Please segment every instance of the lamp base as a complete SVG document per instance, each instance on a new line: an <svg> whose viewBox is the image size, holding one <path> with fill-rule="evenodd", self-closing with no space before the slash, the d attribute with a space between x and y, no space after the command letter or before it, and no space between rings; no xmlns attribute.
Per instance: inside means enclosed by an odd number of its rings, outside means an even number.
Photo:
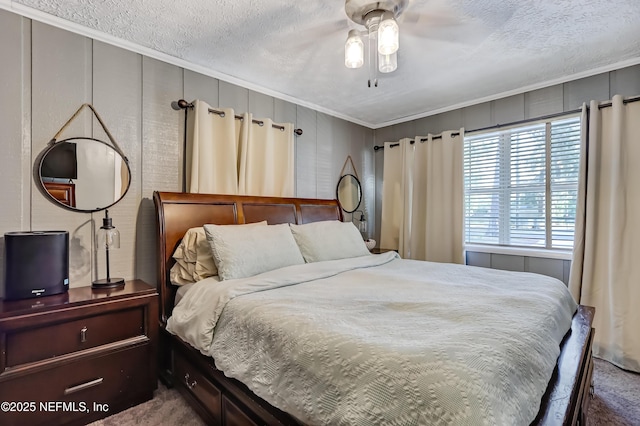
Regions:
<svg viewBox="0 0 640 426"><path fill-rule="evenodd" d="M100 279L92 282L92 289L102 289L119 287L124 286L125 280L122 278L110 278L106 279Z"/></svg>

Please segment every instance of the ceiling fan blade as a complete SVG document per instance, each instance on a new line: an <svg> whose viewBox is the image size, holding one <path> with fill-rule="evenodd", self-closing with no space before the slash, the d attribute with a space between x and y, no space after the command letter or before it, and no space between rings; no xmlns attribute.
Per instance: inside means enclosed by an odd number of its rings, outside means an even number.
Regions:
<svg viewBox="0 0 640 426"><path fill-rule="evenodd" d="M278 42L285 46L292 46L298 48L306 48L311 47L316 43L320 42L330 36L334 36L339 33L344 35L344 39L346 40L349 28L346 18L318 23L314 25L297 27L282 33L283 37L278 37Z"/></svg>
<svg viewBox="0 0 640 426"><path fill-rule="evenodd" d="M463 7L456 8L455 4L445 0L427 0L423 2L412 2L407 10L399 18L399 24L401 33L416 37L466 44L478 44L507 23L515 11L516 7L507 7L500 9L500 13L496 13L487 9L480 4L473 2Z"/></svg>
<svg viewBox="0 0 640 426"><path fill-rule="evenodd" d="M453 26L462 24L460 16L448 13L430 12L418 12L406 11L398 19L400 25L417 25L428 24L432 26Z"/></svg>
<svg viewBox="0 0 640 426"><path fill-rule="evenodd" d="M305 36L316 37L321 37L337 32L345 31L345 39L346 37L346 32L348 31L348 27L347 18L337 19L316 23L312 25L301 27L294 28L294 33Z"/></svg>
<svg viewBox="0 0 640 426"><path fill-rule="evenodd" d="M494 30L478 23L468 23L460 22L455 25L451 25L433 26L429 24L419 25L408 25L400 27L400 33L410 36L427 39L443 41L454 43L471 44L477 44L489 37Z"/></svg>

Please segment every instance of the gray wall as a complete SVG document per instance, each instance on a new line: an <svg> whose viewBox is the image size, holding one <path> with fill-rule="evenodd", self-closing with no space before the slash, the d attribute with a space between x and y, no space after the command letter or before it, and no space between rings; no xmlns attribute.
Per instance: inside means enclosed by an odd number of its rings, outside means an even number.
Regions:
<svg viewBox="0 0 640 426"><path fill-rule="evenodd" d="M94 105L129 158L132 171L131 187L126 197L109 211L122 236L122 248L112 254L112 275L127 278L141 278L153 283L156 277L155 218L151 197L154 190L181 190L183 113L170 109L170 102L182 98L189 100L199 98L214 106L232 107L239 112L249 111L258 117L269 117L278 122L292 122L305 133L296 139L296 195L303 197L333 198L340 169L349 153L353 158L364 188L364 207L373 237L379 240L383 151L374 153L371 145L465 126L466 130L574 109L584 101L610 99L615 93L630 96L640 94L640 65L384 128L375 131L284 101L19 16L0 9L0 57L4 59L0 72L0 126L3 130L0 161L3 184L0 190L0 236L9 231L59 229L69 230L71 239L71 286L89 285L93 278L104 276L104 260L92 250L95 227L103 215L71 212L56 206L42 196L32 178L34 160L60 127L84 101ZM468 263L499 268L543 272L556 276L568 274L568 261L476 253L468 255ZM101 128L89 114L83 114L61 137L92 136L107 140ZM3 239L0 237L0 285L3 279Z"/></svg>
<svg viewBox="0 0 640 426"><path fill-rule="evenodd" d="M605 73L525 93L475 105L375 130L374 143L379 146L388 141L396 141L402 138L430 133L434 134L463 127L468 131L498 124L505 124L516 121L577 109L585 102L592 100L607 100L618 94L625 96L640 95L640 65ZM503 269L537 272L557 277L567 283L570 261L529 257L481 253L467 253L468 264ZM376 208L375 236L379 237L384 151L375 152L375 178Z"/></svg>
<svg viewBox="0 0 640 426"><path fill-rule="evenodd" d="M571 260L551 259L538 257L500 254L494 253L480 253L467 251L466 254L466 263L469 265L514 271L538 273L554 277L568 284Z"/></svg>
<svg viewBox="0 0 640 426"><path fill-rule="evenodd" d="M129 159L132 173L131 187L125 198L109 211L121 235L121 249L112 252L111 276L143 279L153 284L156 279L155 217L152 196L153 190L176 191L182 190L183 132L184 112L171 110L170 103L181 98L189 100L199 98L214 106L231 107L240 112L250 111L257 117L271 118L277 122L292 122L305 133L296 138L296 190L299 197L334 198L338 175L347 156L352 156L364 185L365 209L373 222L375 186L372 130L287 102L38 22L0 9L0 58L4 59L0 72L0 127L3 131L0 161L3 185L0 189L0 232L59 229L70 232L70 275L72 287L88 285L97 277L104 278L104 255L92 249L96 223L101 224L102 212L92 214L72 212L54 205L39 192L32 177L34 160L58 130L83 102L92 103ZM82 115L61 137L92 136L107 140L98 123L88 113ZM4 279L3 266L4 239L0 239L0 281Z"/></svg>

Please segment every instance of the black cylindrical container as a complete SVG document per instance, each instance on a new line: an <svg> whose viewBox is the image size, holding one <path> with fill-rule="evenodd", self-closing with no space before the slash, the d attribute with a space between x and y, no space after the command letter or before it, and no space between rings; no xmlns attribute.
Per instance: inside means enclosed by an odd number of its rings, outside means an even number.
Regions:
<svg viewBox="0 0 640 426"><path fill-rule="evenodd" d="M69 281L69 235L67 231L38 231L34 232L10 232L4 234L5 246L5 299L10 300L38 297L62 293L68 291Z"/></svg>

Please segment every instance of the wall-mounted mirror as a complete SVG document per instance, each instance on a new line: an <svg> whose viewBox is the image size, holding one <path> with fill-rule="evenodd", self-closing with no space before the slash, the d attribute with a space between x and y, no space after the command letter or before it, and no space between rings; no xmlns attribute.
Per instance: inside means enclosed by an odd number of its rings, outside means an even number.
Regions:
<svg viewBox="0 0 640 426"><path fill-rule="evenodd" d="M336 197L338 200L342 209L347 213L354 213L358 208L362 200L362 191L360 183L357 177L351 174L346 174L341 176L337 184Z"/></svg>
<svg viewBox="0 0 640 426"><path fill-rule="evenodd" d="M113 146L94 138L80 137L68 139L51 144L41 155L38 171L41 188L46 195L55 203L61 206L75 211L90 212L106 209L121 200L129 190L131 174L128 162Z"/></svg>

